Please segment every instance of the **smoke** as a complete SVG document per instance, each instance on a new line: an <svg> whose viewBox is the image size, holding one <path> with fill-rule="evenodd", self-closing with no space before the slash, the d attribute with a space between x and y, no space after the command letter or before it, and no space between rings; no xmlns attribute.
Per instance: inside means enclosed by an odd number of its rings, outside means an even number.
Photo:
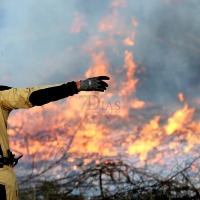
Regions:
<svg viewBox="0 0 200 200"><path fill-rule="evenodd" d="M200 13L198 12L200 5L197 1L176 1L142 0L138 1L126 0L104 0L100 1L88 0L62 0L58 1L37 1L5 2L0 11L0 47L4 47L6 51L6 59L0 61L1 83L14 87L22 87L60 83L69 81L78 80L95 75L108 75L112 77L109 88L103 97L107 98L113 94L119 96L123 105L121 112L114 115L109 115L108 119L99 117L97 121L90 119L78 133L79 137L75 141L74 150L88 152L93 150L97 153L107 155L117 152L117 147L123 144L120 148L130 147L129 151L137 154L142 153L138 157L145 159L149 152L159 149L159 144L167 144L175 138L174 133L183 131L187 141L191 141L190 149L196 144L186 132L186 124L191 123L194 112L200 112L190 107L199 105L198 95L200 83L199 77L200 73L199 63L200 43L198 22ZM29 152L33 152L37 149L48 148L40 144L38 138L46 121L50 138L54 134L54 130L67 134L64 130L67 129L66 120L74 124L81 117L76 113L77 103L67 99L68 105L59 103L50 104L41 109L35 108L28 112L29 117L25 117L26 127L33 136L29 138L32 148ZM112 146L112 140L110 135L115 131L115 135L129 131L133 133L120 140L114 136L118 146ZM16 119L21 119L23 113L17 112L10 121L11 127L19 123ZM23 130L20 134L22 139L17 144L17 150L25 140ZM180 93L185 97L183 102L178 97ZM67 144L64 139L60 144L60 148ZM165 130L169 132L174 136L168 137ZM30 123L29 119L35 119L34 123ZM154 161L159 163L159 155ZM33 130L33 124L38 128ZM101 138L96 138L97 132ZM62 137L58 134L58 141ZM164 147L160 151L166 151ZM172 123L173 129L169 127ZM91 138L89 143L87 137ZM192 128L197 124L193 123ZM189 122L187 120L190 113ZM38 137L34 136L38 132ZM143 146L145 150L143 155ZM28 152L25 147L24 151ZM16 137L14 133L10 132Z"/></svg>
<svg viewBox="0 0 200 200"><path fill-rule="evenodd" d="M6 47L7 58L2 64L1 73L10 77L8 84L13 84L17 86L21 86L53 83L62 82L73 77L80 76L76 74L80 69L82 76L89 66L91 62L89 55L83 55L82 47L90 42L93 36L102 41L107 42L112 35L114 43L109 43L99 50L104 50L109 58L111 65L115 68L122 68L122 60L124 49L131 49L134 53L135 61L146 68L146 71L140 76L141 80L147 79L140 89L138 95L152 101L158 100L161 104L165 100L174 100L175 96L181 91L187 93L194 92L199 84L199 47L198 32L199 34L198 19L199 15L197 2L179 1L174 2L152 0L151 4L145 0L138 2L128 1L121 1L122 7L112 6L112 1L105 0L100 2L88 1L81 1L77 1L41 2L37 1L31 2L22 1L20 4L10 3L4 3L1 13L1 42L0 46ZM122 41L127 35L126 30L131 29L131 19L134 15L139 24L134 43L135 47L124 47ZM81 19L85 25L80 29L79 33L69 33L77 13L79 14ZM99 27L101 22L104 17L108 24L115 26L112 33L100 30ZM113 18L108 16L113 14ZM92 43L91 46L96 44Z"/></svg>
<svg viewBox="0 0 200 200"><path fill-rule="evenodd" d="M138 91L142 97L144 96L151 101L160 103L164 103L173 101L180 90L187 95L191 95L197 92L200 81L199 76L199 50L198 34L200 30L198 24L199 13L197 7L200 5L196 2L181 1L177 2L163 1L151 1L154 3L150 4L142 0L141 7L142 12L137 17L140 25L137 30L136 43L134 52L136 62L140 61L142 65L146 66L146 71L141 75L146 77L147 80Z"/></svg>

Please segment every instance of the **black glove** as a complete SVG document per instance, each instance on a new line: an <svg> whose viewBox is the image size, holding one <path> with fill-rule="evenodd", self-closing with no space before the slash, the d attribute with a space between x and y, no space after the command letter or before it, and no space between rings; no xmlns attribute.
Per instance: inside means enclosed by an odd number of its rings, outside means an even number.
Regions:
<svg viewBox="0 0 200 200"><path fill-rule="evenodd" d="M82 81L81 79L80 84L80 91L99 91L104 92L104 89L105 91L107 86L108 88L108 84L105 82L101 80L109 80L110 78L106 76L97 76L99 77L95 77L89 78L87 79Z"/></svg>

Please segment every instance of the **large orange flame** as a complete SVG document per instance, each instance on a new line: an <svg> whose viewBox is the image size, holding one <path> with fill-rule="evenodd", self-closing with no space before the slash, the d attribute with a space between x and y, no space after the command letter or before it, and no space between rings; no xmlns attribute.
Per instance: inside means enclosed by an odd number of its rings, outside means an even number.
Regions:
<svg viewBox="0 0 200 200"><path fill-rule="evenodd" d="M83 54L84 53L91 57L91 61L87 70L80 78L87 78L102 75L106 75L112 78L108 81L109 87L105 93L89 92L82 92L77 95L58 102L50 103L41 107L35 107L26 111L22 110L13 113L9 119L9 133L12 149L16 152L32 156L39 154L39 158L34 158L39 160L43 159L54 160L57 155L66 151L70 156L66 160L67 163L73 163L71 169L77 170L76 158L82 158L85 166L93 160L97 163L101 162L101 157L114 157L120 155L126 156L130 159L137 157L143 162L147 162L149 155L153 152L153 157L151 154L151 164L157 163L164 164L163 157L172 157L180 152L177 146L180 145L180 140L186 140L187 146L183 147L186 154L199 142L200 122L193 121L196 109L189 106L182 93L178 94L179 101L184 102L184 107L178 109L166 116L164 108L159 110L155 115L150 118L148 114L149 110L144 109L154 107L155 102L147 102L137 97L138 84L141 82L137 75L144 72L145 68L138 65L134 59L134 54L131 48L134 46L135 37L137 37L136 29L139 24L133 15L128 24L123 18L119 18L118 8L122 9L126 7L126 0L115 0L110 5L111 12L100 21L98 28L100 34L106 34L105 39L99 35L92 35L81 49ZM88 98L91 95L96 95L102 102L106 103L106 112L102 113L90 112L81 112L81 108L79 104L80 97ZM71 33L79 33L86 24L82 15L77 13L71 28ZM118 66L111 66L107 48L109 46L113 47L108 50L116 52L116 57L123 56L123 64L119 63ZM114 110L117 112L109 112L111 108L113 99L119 103L119 110ZM116 48L124 42L122 53ZM120 37L120 42L115 40L115 36Z"/></svg>
<svg viewBox="0 0 200 200"><path fill-rule="evenodd" d="M81 32L82 28L86 26L87 24L84 20L84 16L79 14L78 12L75 12L75 18L71 26L70 31L72 34L76 34Z"/></svg>

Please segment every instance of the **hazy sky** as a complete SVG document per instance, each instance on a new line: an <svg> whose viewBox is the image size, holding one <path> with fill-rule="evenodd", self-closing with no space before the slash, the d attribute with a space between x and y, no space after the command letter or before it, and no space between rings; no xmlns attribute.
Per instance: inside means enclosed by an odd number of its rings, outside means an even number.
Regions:
<svg viewBox="0 0 200 200"><path fill-rule="evenodd" d="M171 1L162 1L154 0L150 2L144 0L137 2L126 0L117 1L119 6L112 6L112 1L108 0L96 1L91 0L47 1L37 1L31 2L27 1L13 2L8 2L1 0L0 21L0 47L5 49L5 56L0 61L0 65L1 83L7 85L15 87L24 87L37 85L59 83L80 78L84 78L85 73L92 63L91 59L90 48L94 52L104 51L112 69L118 69L123 68L123 52L127 49L134 53L134 59L139 68L143 66L147 69L139 75L141 84L140 90L138 90L138 95L142 98L156 101L175 100L177 94L182 91L186 95L196 95L200 83L199 58L199 40L198 36L199 30L198 23L199 13L198 11L199 7L198 3L193 2ZM135 30L131 21L134 16L139 25L136 28L136 34L134 40L135 46L125 46L122 41L129 36L130 32ZM95 39L108 43L97 48L94 43ZM100 28L101 23L107 23L105 30ZM107 27L109 24L114 27Z"/></svg>

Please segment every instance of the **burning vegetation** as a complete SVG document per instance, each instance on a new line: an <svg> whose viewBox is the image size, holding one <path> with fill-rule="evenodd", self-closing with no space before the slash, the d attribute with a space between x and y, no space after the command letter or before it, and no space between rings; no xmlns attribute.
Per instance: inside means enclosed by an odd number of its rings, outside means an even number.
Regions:
<svg viewBox="0 0 200 200"><path fill-rule="evenodd" d="M108 90L103 94L81 92L77 95L55 103L50 103L42 107L37 107L24 111L18 111L10 116L8 131L10 138L10 145L16 154L24 154L23 162L18 165L16 169L19 181L21 200L35 199L90 199L148 199L161 199L200 198L199 189L199 135L200 131L199 110L199 97L195 96L192 101L187 95L189 89L176 91L170 84L170 80L177 81L179 86L179 80L172 72L166 85L166 93L170 93L169 97L164 95L161 97L154 94L161 90L160 82L155 81L170 67L166 64L165 68L152 68L154 80L150 80L148 53L142 59L134 49L143 44L142 38L150 38L155 44L151 47L158 46L166 51L170 49L179 49L177 54L182 53L188 56L187 51L199 52L199 47L175 39L161 32L164 28L162 23L155 36L148 32L144 25L146 19L145 14L141 17L131 15L128 20L122 13L128 8L127 0L113 0L109 5L110 12L99 20L97 27L98 33L89 35L87 40L80 48L80 54L89 57L91 61L85 74L75 79L81 79L84 75L87 79L92 76L106 75L110 77ZM85 15L75 12L75 17L69 32L73 35L80 34L91 27ZM200 4L196 1L175 1L176 7L179 3L185 8L189 4L191 9L195 9L194 4L200 8ZM166 54L166 58L175 67L179 57L175 55L169 58ZM199 37L187 32L187 40L199 42ZM173 1L165 1L168 9L172 9ZM110 60L110 53L114 54L116 62ZM145 6L140 2L140 10ZM144 49L140 46L140 55ZM165 24L170 24L166 18ZM176 99L171 104L170 99ZM176 31L174 26L171 33ZM73 52L73 47L68 50ZM150 96L146 101L146 95ZM158 60L157 65L162 61ZM197 83L197 93L199 92Z"/></svg>

